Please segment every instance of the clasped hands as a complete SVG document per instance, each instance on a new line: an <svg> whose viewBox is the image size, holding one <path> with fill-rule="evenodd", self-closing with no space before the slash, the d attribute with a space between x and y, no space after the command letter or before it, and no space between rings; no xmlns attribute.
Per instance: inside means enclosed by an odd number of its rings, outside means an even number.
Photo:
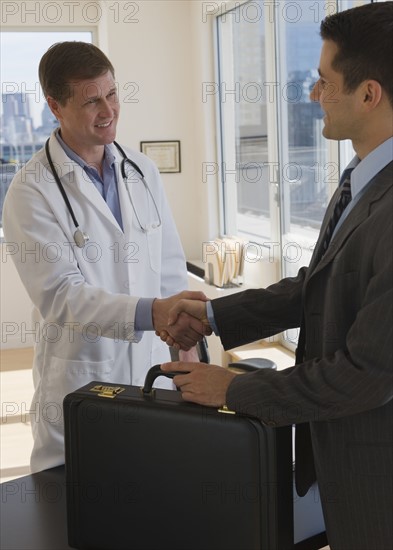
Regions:
<svg viewBox="0 0 393 550"><path fill-rule="evenodd" d="M153 317L153 325L157 335L170 346L173 346L184 351L188 351L198 343L206 335L210 335L212 331L207 318L206 311L206 303L208 299L202 292L184 291L174 296L163 299L156 299L153 303L152 315Z"/></svg>

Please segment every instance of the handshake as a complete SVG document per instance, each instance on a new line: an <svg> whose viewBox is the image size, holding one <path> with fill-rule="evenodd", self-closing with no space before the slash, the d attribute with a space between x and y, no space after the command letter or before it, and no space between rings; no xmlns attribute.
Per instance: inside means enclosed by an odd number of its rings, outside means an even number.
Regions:
<svg viewBox="0 0 393 550"><path fill-rule="evenodd" d="M168 298L154 300L152 310L153 325L157 335L170 346L186 351L190 350L193 347L206 335L210 335L212 331L207 318L206 307L207 298L202 292L184 291L176 295Z"/></svg>

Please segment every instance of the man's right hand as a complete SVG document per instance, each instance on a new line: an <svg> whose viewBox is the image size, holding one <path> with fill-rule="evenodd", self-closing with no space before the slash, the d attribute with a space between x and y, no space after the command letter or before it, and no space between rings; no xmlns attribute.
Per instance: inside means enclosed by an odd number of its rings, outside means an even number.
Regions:
<svg viewBox="0 0 393 550"><path fill-rule="evenodd" d="M157 331L157 335L170 346L174 346L181 349L185 349L184 344L185 338L187 343L194 345L206 335L210 335L212 331L207 318L206 309L206 297L202 300L194 298L194 295L191 300L185 297L178 300L169 311L168 316L168 327L162 331Z"/></svg>
<svg viewBox="0 0 393 550"><path fill-rule="evenodd" d="M153 324L157 335L169 345L188 352L198 341L202 340L203 336L211 334L211 330L207 322L205 302L208 300L202 292L185 291L177 295L163 299L156 299L153 303Z"/></svg>

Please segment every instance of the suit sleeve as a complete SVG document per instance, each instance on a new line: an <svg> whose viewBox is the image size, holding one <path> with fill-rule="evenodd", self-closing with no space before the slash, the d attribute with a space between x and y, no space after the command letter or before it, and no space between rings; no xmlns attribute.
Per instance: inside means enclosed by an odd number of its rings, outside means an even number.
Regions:
<svg viewBox="0 0 393 550"><path fill-rule="evenodd" d="M212 305L215 321L225 350L271 336L288 329L299 327L301 322L303 285L307 271L305 267L300 269L297 276L293 278L287 278L265 289L255 289L249 290L229 296L213 300Z"/></svg>
<svg viewBox="0 0 393 550"><path fill-rule="evenodd" d="M277 426L297 423L339 419L383 406L392 401L393 327L393 292L392 288L393 272L392 236L393 232L391 216L390 220L384 219L385 229L375 248L372 252L373 264L373 272L369 278L361 305L355 316L354 320L346 334L343 346L326 356L311 358L300 364L282 371L261 370L255 373L237 376L230 385L227 394L227 405L234 410L252 414L264 421Z"/></svg>

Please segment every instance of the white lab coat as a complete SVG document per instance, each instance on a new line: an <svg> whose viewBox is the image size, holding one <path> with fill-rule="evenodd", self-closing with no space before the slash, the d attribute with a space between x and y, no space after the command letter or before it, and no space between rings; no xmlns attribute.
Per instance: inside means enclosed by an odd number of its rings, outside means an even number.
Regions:
<svg viewBox="0 0 393 550"><path fill-rule="evenodd" d="M34 305L33 322L36 338L33 372L35 391L31 412L34 446L31 461L32 472L64 464L62 403L64 396L93 380L142 386L146 372L153 365L169 359L168 349L152 331L138 332L134 330L135 308L139 297L165 297L186 289L186 264L180 241L164 192L157 168L146 156L134 151L126 152L140 167L157 204L162 222L161 227L151 227L147 233L142 232L136 220L120 171L121 156L114 146L110 146L117 160L119 195L124 231L119 226L103 198L78 164L68 159L53 133L50 139L51 155L81 228L91 237L84 249L76 248L73 237L75 226L49 168L44 150L39 151L15 177L6 196L3 219L6 242L16 243L19 252L12 256L20 276ZM158 222L155 208L139 176L130 168L128 178L135 207L142 224L148 222L152 226ZM160 377L158 385L172 388L170 380Z"/></svg>

